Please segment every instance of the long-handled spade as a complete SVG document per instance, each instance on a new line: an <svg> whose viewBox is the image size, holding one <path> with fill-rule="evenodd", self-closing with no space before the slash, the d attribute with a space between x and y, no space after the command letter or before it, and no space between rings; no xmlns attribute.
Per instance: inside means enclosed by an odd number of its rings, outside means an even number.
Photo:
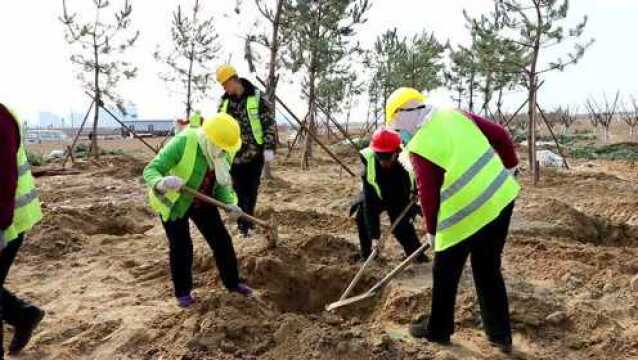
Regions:
<svg viewBox="0 0 638 360"><path fill-rule="evenodd" d="M416 250L407 258L370 289L366 292L360 295L340 300L326 306L326 311L331 311L341 307L373 297L378 294L381 289L382 289L411 262L419 255L430 247L430 243L428 241Z"/></svg>
<svg viewBox="0 0 638 360"><path fill-rule="evenodd" d="M350 293L354 288L356 286L368 265L378 256L379 250L382 246L382 242L384 238L383 236L377 245L373 248L371 253L366 260L339 299L340 301L346 299ZM392 224L388 232L390 234L395 230L398 225L403 219L410 211L417 202L417 197L413 196L410 200L408 204Z"/></svg>
<svg viewBox="0 0 638 360"><path fill-rule="evenodd" d="M247 214L241 211L240 217L252 222L266 230L266 236L269 242L269 247L275 247L278 241L278 231L277 224L273 215L270 223ZM213 198L203 194L193 189L183 186L180 190L191 195L199 200L227 211L231 210L228 205Z"/></svg>

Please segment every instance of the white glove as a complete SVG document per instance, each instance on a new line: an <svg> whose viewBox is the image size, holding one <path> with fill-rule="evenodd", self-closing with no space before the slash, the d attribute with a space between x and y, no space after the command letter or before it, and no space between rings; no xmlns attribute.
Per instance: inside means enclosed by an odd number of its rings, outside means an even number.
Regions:
<svg viewBox="0 0 638 360"><path fill-rule="evenodd" d="M163 193L170 190L174 191L178 191L183 187L184 183L182 179L176 176L167 176L160 180L156 186L157 190Z"/></svg>
<svg viewBox="0 0 638 360"><path fill-rule="evenodd" d="M378 239L372 239L371 244L372 242L371 248L373 249L377 249L377 253L380 249L378 249L379 241Z"/></svg>
<svg viewBox="0 0 638 360"><path fill-rule="evenodd" d="M243 213L242 209L238 206L233 204L228 204L226 207L227 215L229 220L231 221L235 221L239 219Z"/></svg>
<svg viewBox="0 0 638 360"><path fill-rule="evenodd" d="M428 233L427 236L427 241L430 245L430 248L433 249L434 249L435 243L435 236L432 235Z"/></svg>
<svg viewBox="0 0 638 360"><path fill-rule="evenodd" d="M273 150L265 150L264 153L264 158L265 162L271 162L275 159L275 155Z"/></svg>

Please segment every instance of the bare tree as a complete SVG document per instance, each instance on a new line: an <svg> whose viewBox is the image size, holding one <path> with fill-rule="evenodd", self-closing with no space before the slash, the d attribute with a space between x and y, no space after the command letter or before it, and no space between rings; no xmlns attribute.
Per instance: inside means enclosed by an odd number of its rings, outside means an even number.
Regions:
<svg viewBox="0 0 638 360"><path fill-rule="evenodd" d="M201 14L202 10L199 0L195 0L190 18L183 13L181 4L173 13L171 27L172 44L167 52L163 53L158 49L154 54L155 59L166 64L171 71L160 73L160 78L169 84L176 84L179 92L185 91L184 102L186 119L190 118L194 104L204 99L210 88L212 72L210 64L217 56L221 47L218 42L219 36L216 31L213 16L202 18Z"/></svg>
<svg viewBox="0 0 638 360"><path fill-rule="evenodd" d="M557 119L556 119L558 124L562 125L562 135L568 135L570 129L576 121L577 117L577 107L571 108L569 106L561 107L559 106L555 112Z"/></svg>
<svg viewBox="0 0 638 360"><path fill-rule="evenodd" d="M600 104L591 97L586 101L585 105L589 113L592 123L596 128L598 124L602 129L602 140L606 145L610 139L610 134L609 129L615 116L620 95L618 90L612 103L605 94L603 95L604 99L604 104Z"/></svg>
<svg viewBox="0 0 638 360"><path fill-rule="evenodd" d="M631 96L631 100L629 108L625 108L621 115L624 122L628 125L629 129L629 140L638 140L638 134L636 130L638 126L638 102L634 96Z"/></svg>
<svg viewBox="0 0 638 360"><path fill-rule="evenodd" d="M65 40L73 47L78 48L70 57L71 62L78 67L78 77L84 88L93 98L95 106L91 148L96 158L100 158L97 142L97 131L99 115L99 108L103 106L103 97L115 104L121 112L125 114L124 101L116 92L116 88L122 78L130 79L136 76L137 68L130 63L124 55L125 51L136 43L140 32L130 30L133 9L129 0L125 0L122 9L114 12L114 17L111 22L106 21L104 14L112 4L107 0L93 0L94 12L94 19L82 21L78 17L78 13L70 13L64 0L62 0L63 14L59 19L65 27Z"/></svg>

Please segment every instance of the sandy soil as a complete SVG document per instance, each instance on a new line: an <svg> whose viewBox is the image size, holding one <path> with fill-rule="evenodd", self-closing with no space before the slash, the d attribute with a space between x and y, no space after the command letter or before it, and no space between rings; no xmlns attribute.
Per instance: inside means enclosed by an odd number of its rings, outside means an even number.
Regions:
<svg viewBox="0 0 638 360"><path fill-rule="evenodd" d="M250 299L223 291L210 252L195 230L195 287L201 302L189 311L178 309L171 295L166 242L160 223L146 206L140 174L145 162L131 157L103 158L100 162L77 165L82 174L37 179L45 207L45 220L28 236L7 285L49 312L21 359L467 359L499 359L505 357L486 344L469 268L465 271L457 303L457 330L451 347L440 347L410 338L406 330L408 322L430 308L431 265L412 265L377 298L329 314L322 310L326 304L336 300L358 268L355 224L347 215L348 205L360 184L322 157L309 173L300 171L297 157L285 162L282 156L276 170L276 180L264 182L258 210L259 216L278 219L281 242L279 247L269 251L262 233L247 241L239 237L234 226L230 226L241 264L242 275L260 296ZM504 269L510 297L516 359L638 359L638 291L631 291L630 281L638 272L638 186L635 168L628 164L595 162L578 164L573 171L546 170L540 186L533 188L523 179L525 189L518 202L504 259ZM357 292L371 285L402 259L396 242L387 240L383 255L364 276ZM356 158L351 155L349 163L356 170ZM135 155L149 158L142 150Z"/></svg>

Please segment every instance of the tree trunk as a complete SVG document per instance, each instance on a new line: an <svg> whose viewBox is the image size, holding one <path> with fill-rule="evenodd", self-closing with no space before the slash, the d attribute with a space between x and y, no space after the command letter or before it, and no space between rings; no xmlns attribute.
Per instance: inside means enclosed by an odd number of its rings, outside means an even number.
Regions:
<svg viewBox="0 0 638 360"><path fill-rule="evenodd" d="M475 72L476 71L472 70L469 83L469 111L472 112L474 111L474 94Z"/></svg>
<svg viewBox="0 0 638 360"><path fill-rule="evenodd" d="M308 113L309 117L308 119L309 123L307 125L308 132L316 135L316 120L315 101L316 93L315 84L314 55L311 66L309 82L310 87L309 91L308 108L309 108ZM305 139L304 148L302 156L302 162L301 166L303 170L309 170L309 161L312 156L312 136L308 133Z"/></svg>
<svg viewBox="0 0 638 360"><path fill-rule="evenodd" d="M98 46L97 41L97 26L99 18L99 8L96 12L96 24L94 30L93 37L94 59L94 80L95 90L94 99L96 103L94 114L94 118L92 134L91 145L91 149L93 152L95 159L99 159L99 151L98 146L97 135L99 116L99 112L102 105L100 85L99 82L99 71L100 71Z"/></svg>
<svg viewBox="0 0 638 360"><path fill-rule="evenodd" d="M533 184L536 185L539 178L539 176L536 158L536 119L537 87L538 75L536 71L537 63L540 51L540 42L542 34L543 23L540 8L541 4L535 2L537 17L537 27L535 37L532 60L529 73L529 105L528 112L529 116L528 133L528 140L529 160L530 172L533 178Z"/></svg>
<svg viewBox="0 0 638 360"><path fill-rule="evenodd" d="M269 69L267 81L267 98L273 108L273 115L275 118L275 125L277 128L276 119L276 90L278 79L276 75L277 63L277 56L279 48L279 40L278 33L281 20L281 16L284 0L277 0L277 7L273 21L273 28L271 41L270 56ZM267 179L273 179L271 163L267 162L264 167L263 173L263 177ZM279 143L278 130L276 133L276 142Z"/></svg>

